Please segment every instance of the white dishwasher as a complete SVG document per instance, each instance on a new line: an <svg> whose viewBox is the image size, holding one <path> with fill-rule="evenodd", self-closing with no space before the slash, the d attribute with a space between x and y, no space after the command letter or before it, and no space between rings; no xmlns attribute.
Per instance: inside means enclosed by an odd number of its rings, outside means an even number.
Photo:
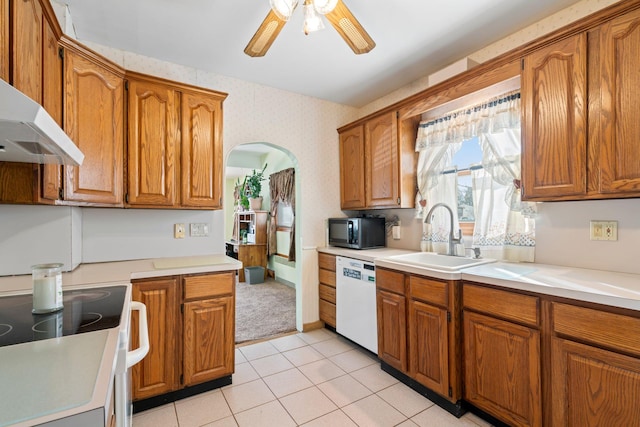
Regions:
<svg viewBox="0 0 640 427"><path fill-rule="evenodd" d="M336 331L342 335L376 354L378 345L377 332L376 289L375 278L375 267L373 263L345 257L336 256Z"/></svg>

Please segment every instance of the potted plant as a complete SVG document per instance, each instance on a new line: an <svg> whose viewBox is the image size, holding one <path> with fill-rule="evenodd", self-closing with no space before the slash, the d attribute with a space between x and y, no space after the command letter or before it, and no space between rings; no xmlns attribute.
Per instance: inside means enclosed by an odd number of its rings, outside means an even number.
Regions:
<svg viewBox="0 0 640 427"><path fill-rule="evenodd" d="M260 210L261 208L263 198L261 197L262 181L265 179L264 174L267 165L266 163L262 170L258 172L254 169L251 175L246 175L246 190L251 210Z"/></svg>
<svg viewBox="0 0 640 427"><path fill-rule="evenodd" d="M249 209L249 201L247 197L246 184L247 179L246 176L241 184L238 178L235 184L234 191L234 197L236 209L240 211Z"/></svg>

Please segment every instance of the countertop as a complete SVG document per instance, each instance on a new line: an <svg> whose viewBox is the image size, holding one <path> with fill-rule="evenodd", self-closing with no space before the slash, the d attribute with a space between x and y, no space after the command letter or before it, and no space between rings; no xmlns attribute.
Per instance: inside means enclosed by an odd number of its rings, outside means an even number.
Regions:
<svg viewBox="0 0 640 427"><path fill-rule="evenodd" d="M640 275L626 273L533 263L525 263L495 262L467 268L457 271L442 271L415 266L394 264L388 257L409 253L413 253L418 251L385 248L366 250L355 250L332 247L318 248L318 252L350 257L367 261L373 261L376 266L397 269L408 273L419 274L446 280L462 280L499 286L516 290L522 290L542 294L573 299L640 311Z"/></svg>
<svg viewBox="0 0 640 427"><path fill-rule="evenodd" d="M63 273L63 288L96 284L129 282L133 279L222 271L237 270L242 268L242 262L222 254L210 254L212 255L159 258L126 261L95 263L82 264L71 272ZM31 292L32 286L32 276L27 275L0 277L0 293L18 293Z"/></svg>

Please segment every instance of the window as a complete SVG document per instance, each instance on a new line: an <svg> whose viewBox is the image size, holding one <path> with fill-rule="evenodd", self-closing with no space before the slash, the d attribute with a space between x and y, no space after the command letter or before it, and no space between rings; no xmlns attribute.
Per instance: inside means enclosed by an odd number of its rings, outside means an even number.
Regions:
<svg viewBox="0 0 640 427"><path fill-rule="evenodd" d="M471 169L478 166L482 161L482 153L477 136L470 139L463 141L460 149L454 155L452 161L452 170L457 173L457 200L458 202L457 211L460 227L464 235L472 235L475 219L473 200L473 191Z"/></svg>
<svg viewBox="0 0 640 427"><path fill-rule="evenodd" d="M276 254L283 257L288 258L290 245L291 233L293 225L294 217L293 211L290 205L283 202L278 202L276 218Z"/></svg>

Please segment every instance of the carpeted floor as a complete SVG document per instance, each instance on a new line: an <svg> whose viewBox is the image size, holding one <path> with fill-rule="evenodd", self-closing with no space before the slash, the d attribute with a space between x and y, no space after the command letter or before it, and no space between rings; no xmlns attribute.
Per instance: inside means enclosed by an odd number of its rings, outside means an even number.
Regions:
<svg viewBox="0 0 640 427"><path fill-rule="evenodd" d="M295 289L269 278L263 283L250 285L245 282L238 282L236 286L236 343L240 343L260 339L296 330L296 316Z"/></svg>

